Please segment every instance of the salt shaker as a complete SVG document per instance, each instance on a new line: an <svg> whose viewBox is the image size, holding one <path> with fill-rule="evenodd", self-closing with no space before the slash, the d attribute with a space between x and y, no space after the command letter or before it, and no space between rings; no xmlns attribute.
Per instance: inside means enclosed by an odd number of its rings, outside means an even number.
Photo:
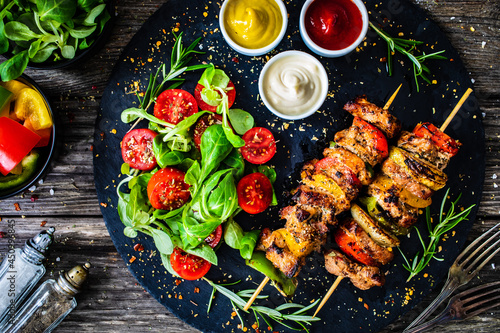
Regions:
<svg viewBox="0 0 500 333"><path fill-rule="evenodd" d="M6 254L0 267L0 332L3 332L3 328L12 320L15 312L23 300L29 293L44 274L46 270L43 264L47 250L53 241L54 228L50 227L47 231L43 231L31 239L27 240L23 248L15 248L9 245L9 250Z"/></svg>
<svg viewBox="0 0 500 333"><path fill-rule="evenodd" d="M90 264L86 263L85 265L78 265L72 268L69 272L60 274L58 280L49 279L42 284L24 304L20 310L15 315L14 322L7 327L5 333L13 333L17 332L30 333L49 333L76 307L77 303L74 297L81 289L82 285L86 281Z"/></svg>

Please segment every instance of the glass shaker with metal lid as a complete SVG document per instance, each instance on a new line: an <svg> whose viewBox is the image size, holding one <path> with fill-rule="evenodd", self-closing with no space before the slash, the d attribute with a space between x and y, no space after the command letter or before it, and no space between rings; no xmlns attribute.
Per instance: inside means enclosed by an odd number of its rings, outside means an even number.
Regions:
<svg viewBox="0 0 500 333"><path fill-rule="evenodd" d="M13 248L14 236L8 238L9 246L9 250L5 255L2 263L0 267L0 332L11 321L15 312L23 300L29 293L44 274L46 270L43 263L50 245L53 243L53 235L55 228L51 227L47 230L41 232L31 239L27 240L23 248Z"/></svg>
<svg viewBox="0 0 500 333"><path fill-rule="evenodd" d="M57 281L53 279L49 279L43 283L23 305L15 315L14 321L7 327L5 333L49 333L76 307L77 303L74 297L81 289L87 278L90 264L86 263L85 265L78 265L72 268L69 272L61 273Z"/></svg>

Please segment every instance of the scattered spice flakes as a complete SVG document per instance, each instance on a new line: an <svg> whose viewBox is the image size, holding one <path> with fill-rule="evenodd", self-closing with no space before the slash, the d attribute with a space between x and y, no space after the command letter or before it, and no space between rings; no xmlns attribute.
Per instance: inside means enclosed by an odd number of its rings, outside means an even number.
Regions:
<svg viewBox="0 0 500 333"><path fill-rule="evenodd" d="M199 293L200 291L201 290L197 287L194 288L194 293Z"/></svg>
<svg viewBox="0 0 500 333"><path fill-rule="evenodd" d="M142 244L138 243L134 245L134 249L135 251L142 252L144 250L144 246Z"/></svg>
<svg viewBox="0 0 500 333"><path fill-rule="evenodd" d="M44 227L47 223L47 221L42 221L40 224L41 227Z"/></svg>
<svg viewBox="0 0 500 333"><path fill-rule="evenodd" d="M366 303L364 303L364 305L365 309L369 310L369 305Z"/></svg>
<svg viewBox="0 0 500 333"><path fill-rule="evenodd" d="M133 256L129 259L129 263L133 263L137 258L134 256Z"/></svg>
<svg viewBox="0 0 500 333"><path fill-rule="evenodd" d="M175 282L176 286L180 285L182 282L180 279L176 279Z"/></svg>
<svg viewBox="0 0 500 333"><path fill-rule="evenodd" d="M21 207L20 207L19 203L14 203L15 210L17 211L21 211Z"/></svg>
<svg viewBox="0 0 500 333"><path fill-rule="evenodd" d="M4 238L6 235L6 233L2 231L0 231L0 238Z"/></svg>
<svg viewBox="0 0 500 333"><path fill-rule="evenodd" d="M117 130L116 129L112 129L110 132L110 133L115 134L117 133Z"/></svg>
<svg viewBox="0 0 500 333"><path fill-rule="evenodd" d="M105 203L101 202L100 205L105 208L108 206L107 203Z"/></svg>

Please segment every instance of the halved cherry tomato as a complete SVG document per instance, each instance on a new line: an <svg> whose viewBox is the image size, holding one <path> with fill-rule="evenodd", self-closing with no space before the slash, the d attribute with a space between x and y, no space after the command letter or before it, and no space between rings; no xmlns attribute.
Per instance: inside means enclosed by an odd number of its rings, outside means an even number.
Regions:
<svg viewBox="0 0 500 333"><path fill-rule="evenodd" d="M206 243L213 248L214 248L217 246L221 239L222 235L222 227L220 224L205 240Z"/></svg>
<svg viewBox="0 0 500 333"><path fill-rule="evenodd" d="M156 132L148 129L133 129L125 135L122 141L121 146L122 157L125 163L129 164L132 168L145 171L149 171L157 166L157 162L153 152L153 141L157 134Z"/></svg>
<svg viewBox="0 0 500 333"><path fill-rule="evenodd" d="M211 263L202 258L185 252L178 247L176 247L170 257L170 263L174 271L179 274L180 277L186 280L194 280L198 279L202 277L209 271L211 267Z"/></svg>
<svg viewBox="0 0 500 333"><path fill-rule="evenodd" d="M340 227L335 231L334 236L335 241L339 246L342 251L351 258L363 264L370 266L380 266L380 264L374 259L359 245L351 234L346 233L344 229Z"/></svg>
<svg viewBox="0 0 500 333"><path fill-rule="evenodd" d="M26 128L14 120L6 117L0 117L0 173L5 176L22 161L25 156L31 151L40 140L40 136Z"/></svg>
<svg viewBox="0 0 500 333"><path fill-rule="evenodd" d="M201 92L204 88L204 86L198 83L196 87L195 86L194 96L198 104L198 106L201 110L205 110L213 112L216 112L217 106L213 106L208 104L204 102L201 96ZM231 80L229 82L227 87L228 105L229 108L233 105L236 95L235 87ZM220 92L219 95L221 95Z"/></svg>
<svg viewBox="0 0 500 333"><path fill-rule="evenodd" d="M448 153L452 156L456 155L461 145L461 143L457 141L450 137L435 126L429 122L425 122L417 125L413 131L414 134L420 137L426 138L430 138L437 147L441 150Z"/></svg>
<svg viewBox="0 0 500 333"><path fill-rule="evenodd" d="M261 127L254 127L247 131L242 137L245 142L245 146L240 149L244 159L251 163L256 164L261 164L265 163L271 159L276 152L276 143L274 138L272 134L268 129Z"/></svg>
<svg viewBox="0 0 500 333"><path fill-rule="evenodd" d="M147 190L149 200L153 208L165 210L173 210L179 208L187 202L190 196L189 185L184 182L185 173L178 169L171 167L167 167L157 171L151 178L148 183Z"/></svg>
<svg viewBox="0 0 500 333"><path fill-rule="evenodd" d="M198 106L195 98L187 91L180 89L169 89L164 91L157 97L154 109L154 116L160 119L175 125L177 124L185 118L190 116L193 114L198 112Z"/></svg>
<svg viewBox="0 0 500 333"><path fill-rule="evenodd" d="M206 114L200 117L197 121L194 128L193 139L196 148L200 150L201 138L206 129L210 126L216 124L222 124L222 116L214 113L215 114Z"/></svg>
<svg viewBox="0 0 500 333"><path fill-rule="evenodd" d="M244 176L239 182L237 186L238 202L240 207L246 212L250 214L256 214L262 212L269 207L272 201L273 191L272 185L269 179L262 173L257 172Z"/></svg>
<svg viewBox="0 0 500 333"><path fill-rule="evenodd" d="M373 142L375 148L380 154L381 158L385 159L388 155L388 145L386 137L380 129L358 117L354 117L353 126L358 127L364 134L368 134L369 139Z"/></svg>

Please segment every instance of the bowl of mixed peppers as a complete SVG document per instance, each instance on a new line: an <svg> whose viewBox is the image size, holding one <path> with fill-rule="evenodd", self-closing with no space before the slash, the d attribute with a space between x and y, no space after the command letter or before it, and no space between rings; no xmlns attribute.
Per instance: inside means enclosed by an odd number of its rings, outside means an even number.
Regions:
<svg viewBox="0 0 500 333"><path fill-rule="evenodd" d="M46 97L34 81L23 75L15 80L0 83L0 200L12 196L28 189L43 175L49 165L55 147L55 127L53 114Z"/></svg>

